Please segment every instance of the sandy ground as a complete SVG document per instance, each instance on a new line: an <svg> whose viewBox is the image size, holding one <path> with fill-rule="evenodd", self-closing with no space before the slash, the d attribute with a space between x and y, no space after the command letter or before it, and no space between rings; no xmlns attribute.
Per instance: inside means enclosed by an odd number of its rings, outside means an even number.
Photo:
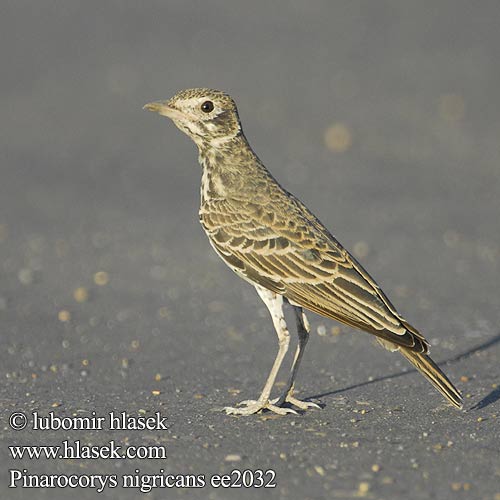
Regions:
<svg viewBox="0 0 500 500"><path fill-rule="evenodd" d="M500 144L498 51L500 7L495 2L299 2L176 2L25 2L5 2L0 19L2 75L0 82L0 309L1 497L6 499L83 498L241 498L499 499L500 292ZM200 175L194 145L165 119L140 110L144 103L196 85L227 89L237 100L246 133L256 152L285 187L301 198L369 270L403 314L431 340L433 356L465 394L465 411L454 410L399 356L376 347L369 336L310 314L313 332L298 380L299 395L320 402L323 409L283 418L265 414L243 419L223 415L221 407L258 395L278 347L267 313L252 288L234 276L214 254L196 220ZM167 459L13 459L10 445L59 445L66 440L94 446L163 446ZM59 417L92 416L106 417L112 411L135 417L166 416L169 429L131 430L33 430L32 412ZM12 469L25 475L116 476L117 487L60 489L8 488ZM232 470L275 471L274 488L225 488L211 486L214 474L230 474ZM158 488L119 487L124 475L142 476L143 485L161 471L187 481L186 475L205 476L205 488ZM29 417L25 430L11 430L9 416L20 411Z"/></svg>

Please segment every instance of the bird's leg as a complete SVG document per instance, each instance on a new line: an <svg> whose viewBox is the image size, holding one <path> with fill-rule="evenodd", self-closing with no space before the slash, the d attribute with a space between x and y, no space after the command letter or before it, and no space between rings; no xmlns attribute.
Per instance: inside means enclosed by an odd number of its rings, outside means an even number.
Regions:
<svg viewBox="0 0 500 500"><path fill-rule="evenodd" d="M293 396L294 384L295 380L306 345L308 341L310 328L306 315L301 307L291 304L293 308L296 318L297 329L299 340L295 354L289 378L285 389L281 397L271 402L281 407L286 402L304 410L310 407L320 408L316 403L301 401Z"/></svg>
<svg viewBox="0 0 500 500"><path fill-rule="evenodd" d="M272 388L281 365L289 346L289 334L285 320L283 310L283 297L259 286L256 286L257 291L269 310L279 341L279 349L272 368L261 394L258 400L249 400L240 402L241 407L226 407L225 410L228 414L245 415L253 414L264 409L268 409L278 414L297 413L293 410L288 408L281 408L271 403L269 399Z"/></svg>

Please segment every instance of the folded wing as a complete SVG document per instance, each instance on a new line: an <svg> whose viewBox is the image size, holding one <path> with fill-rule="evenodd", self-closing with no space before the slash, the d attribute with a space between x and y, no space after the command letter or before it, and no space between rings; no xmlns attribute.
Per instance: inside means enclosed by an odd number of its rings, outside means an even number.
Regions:
<svg viewBox="0 0 500 500"><path fill-rule="evenodd" d="M268 204L247 202L243 208L239 199L237 208L228 200L212 200L209 209L203 207L200 211L200 219L215 249L231 268L243 278L283 295L296 304L322 315L374 334L389 348L405 347L420 353L428 353L428 343L422 335L402 318L375 282L363 268L298 200L289 196L286 209Z"/></svg>

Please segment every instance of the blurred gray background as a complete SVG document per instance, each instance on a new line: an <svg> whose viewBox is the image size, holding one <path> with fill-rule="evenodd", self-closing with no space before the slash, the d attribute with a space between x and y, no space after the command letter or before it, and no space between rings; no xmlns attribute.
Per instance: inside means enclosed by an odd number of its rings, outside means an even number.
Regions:
<svg viewBox="0 0 500 500"><path fill-rule="evenodd" d="M8 489L8 468L25 468L32 474L154 473L213 474L237 469L275 469L276 490L153 490L144 498L375 498L469 498L493 500L500 499L499 414L500 129L499 110L500 67L498 63L500 7L498 2L314 1L243 2L221 1L3 1L0 7L0 308L1 498L68 498L68 490ZM199 85L227 90L236 99L247 137L262 160L286 188L301 198L370 271L401 312L432 341L433 355L465 395L465 412L456 411L399 357L375 347L368 336L310 314L313 332L298 381L299 396L320 401L325 408L297 416L236 418L223 415L219 408L258 395L275 355L276 339L266 311L251 287L235 277L213 253L197 220L200 174L195 146L167 120L140 109L148 101L170 97L178 90ZM170 419L168 432L11 431L7 419L13 410L85 415L94 409L101 416L114 409L145 415L160 411ZM166 461L12 460L6 446L16 444L57 444L68 438L90 443L162 443L170 453ZM98 494L90 489L75 491L79 498L140 498L140 491L116 488Z"/></svg>

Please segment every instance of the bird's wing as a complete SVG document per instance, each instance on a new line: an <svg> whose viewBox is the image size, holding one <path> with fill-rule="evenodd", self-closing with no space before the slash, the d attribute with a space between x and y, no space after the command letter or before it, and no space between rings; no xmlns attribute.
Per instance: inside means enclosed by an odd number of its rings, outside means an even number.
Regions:
<svg viewBox="0 0 500 500"><path fill-rule="evenodd" d="M212 200L209 210L200 210L200 219L216 251L235 272L246 279L285 296L294 303L322 315L375 334L383 341L388 341L392 347L403 346L419 352L428 352L428 344L424 337L401 317L376 283L356 260L345 250L312 213L295 198L290 197L286 210L278 209L271 203L264 204L250 202L234 204L229 200Z"/></svg>

